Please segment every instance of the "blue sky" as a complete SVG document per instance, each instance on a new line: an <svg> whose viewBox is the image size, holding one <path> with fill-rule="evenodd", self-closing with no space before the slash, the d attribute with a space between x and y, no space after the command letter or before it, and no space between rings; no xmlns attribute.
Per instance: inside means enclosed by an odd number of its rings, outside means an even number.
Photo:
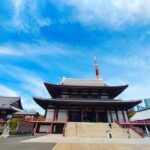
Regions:
<svg viewBox="0 0 150 150"><path fill-rule="evenodd" d="M101 75L107 84L114 85L129 84L129 88L117 98L128 99L140 99L150 97L149 90L150 92L150 17L150 0L133 0L132 2L129 0L112 0L108 2L101 0L68 0L70 1L62 0L53 1L55 0L1 0L0 3L0 83L0 96L21 96L24 108L28 110L34 109L43 113L43 110L36 105L32 99L33 96L44 97L49 97L49 95L44 87L43 82L59 83L63 76L70 78L76 78L91 79L95 78L94 67L94 54L96 54L99 65Z"/></svg>

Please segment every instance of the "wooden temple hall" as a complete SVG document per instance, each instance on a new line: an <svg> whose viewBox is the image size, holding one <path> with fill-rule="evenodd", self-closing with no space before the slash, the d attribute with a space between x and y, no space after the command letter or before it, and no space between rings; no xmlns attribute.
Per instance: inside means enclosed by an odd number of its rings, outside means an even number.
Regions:
<svg viewBox="0 0 150 150"><path fill-rule="evenodd" d="M128 110L132 108L141 102L140 100L123 100L115 99L118 95L122 93L129 85L110 86L105 83L99 76L98 68L97 63L95 66L97 79L93 80L89 80L73 79L63 78L60 84L57 85L55 84L44 83L46 88L50 94L51 98L41 98L33 97L34 101L44 109L45 109L45 121L35 121L37 128L37 132L41 132L62 133L65 122L114 122L115 120L120 121L124 120L125 121L129 120L128 114ZM51 128L48 126L51 124ZM55 129L52 127L55 126Z"/></svg>

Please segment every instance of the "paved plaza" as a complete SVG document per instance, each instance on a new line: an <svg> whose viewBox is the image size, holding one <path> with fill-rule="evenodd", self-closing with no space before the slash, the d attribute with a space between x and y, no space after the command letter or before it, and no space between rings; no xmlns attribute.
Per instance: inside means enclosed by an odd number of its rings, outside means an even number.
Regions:
<svg viewBox="0 0 150 150"><path fill-rule="evenodd" d="M55 144L53 143L41 143L35 142L37 143L33 142L35 143L29 142L31 143L26 143L20 142L26 140L33 138L30 136L21 136L19 137L14 137L4 138L0 138L0 150L51 150L53 148Z"/></svg>
<svg viewBox="0 0 150 150"><path fill-rule="evenodd" d="M42 135L33 137L29 136L12 137L6 138L0 138L0 150L81 150L79 149L86 150L136 150L149 150L150 144L150 138L135 138L127 139L119 138L107 139L86 137L88 138L82 137L62 137L62 135L52 135L48 134L50 135Z"/></svg>
<svg viewBox="0 0 150 150"><path fill-rule="evenodd" d="M21 142L25 143L57 143L53 148L53 150L81 150L79 149L86 150L136 150L149 150L150 144L150 138L133 138L129 139L119 138L107 139L90 137L84 138L86 137L62 137L62 135L47 135L23 141Z"/></svg>

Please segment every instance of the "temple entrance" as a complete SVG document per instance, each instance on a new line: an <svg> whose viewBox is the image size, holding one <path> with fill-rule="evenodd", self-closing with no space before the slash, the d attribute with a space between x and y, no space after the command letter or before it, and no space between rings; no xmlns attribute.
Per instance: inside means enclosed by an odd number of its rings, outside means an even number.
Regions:
<svg viewBox="0 0 150 150"><path fill-rule="evenodd" d="M108 122L108 118L107 113L106 111L102 112L98 112L98 121L101 122Z"/></svg>
<svg viewBox="0 0 150 150"><path fill-rule="evenodd" d="M79 111L70 111L69 114L69 119L67 120L74 122L81 122L81 112Z"/></svg>
<svg viewBox="0 0 150 150"><path fill-rule="evenodd" d="M63 132L63 130L64 124L60 123L61 124L54 124L53 126L52 133L58 134L62 134Z"/></svg>
<svg viewBox="0 0 150 150"><path fill-rule="evenodd" d="M83 122L96 122L96 113L93 111L89 112L91 111L87 111L83 112Z"/></svg>

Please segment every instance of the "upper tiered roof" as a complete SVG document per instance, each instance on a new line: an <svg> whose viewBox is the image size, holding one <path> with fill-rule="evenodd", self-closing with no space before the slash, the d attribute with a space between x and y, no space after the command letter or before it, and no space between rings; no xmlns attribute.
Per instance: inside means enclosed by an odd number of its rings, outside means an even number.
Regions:
<svg viewBox="0 0 150 150"><path fill-rule="evenodd" d="M52 98L56 99L57 98L64 98L69 99L73 98L80 99L113 99L125 90L128 86L128 85L110 86L106 85L104 81L102 80L96 79L98 80L89 80L77 79L73 79L63 78L59 85L54 84L44 83L48 91L52 97Z"/></svg>
<svg viewBox="0 0 150 150"><path fill-rule="evenodd" d="M60 84L63 85L79 86L99 86L97 87L102 86L106 86L105 82L101 79L102 80L98 80L90 79L92 80L86 79L75 79L67 78L63 78Z"/></svg>

